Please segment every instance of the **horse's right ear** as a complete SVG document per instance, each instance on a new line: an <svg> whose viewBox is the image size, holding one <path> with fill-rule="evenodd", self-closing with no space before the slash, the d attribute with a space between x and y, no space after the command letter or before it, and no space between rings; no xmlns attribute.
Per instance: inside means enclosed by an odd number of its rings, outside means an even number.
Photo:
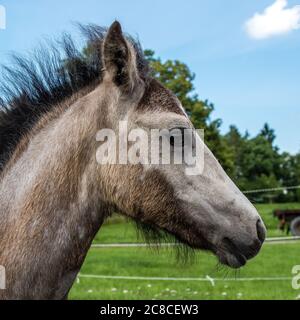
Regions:
<svg viewBox="0 0 300 320"><path fill-rule="evenodd" d="M115 84L123 90L128 91L133 91L134 86L138 79L138 74L136 66L136 59L135 54L129 43L123 35L120 23L116 20L110 27L105 38L103 46L104 67L106 72L110 77Z"/></svg>

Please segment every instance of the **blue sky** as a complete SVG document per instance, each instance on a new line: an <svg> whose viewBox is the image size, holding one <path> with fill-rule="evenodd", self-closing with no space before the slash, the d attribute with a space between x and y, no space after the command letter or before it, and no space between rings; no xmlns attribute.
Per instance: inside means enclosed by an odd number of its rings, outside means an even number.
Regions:
<svg viewBox="0 0 300 320"><path fill-rule="evenodd" d="M248 130L252 136L267 122L276 130L277 138L276 142L282 151L296 152L300 151L300 76L300 33L298 17L300 11L295 7L300 1L289 0L286 8L272 15L271 11L265 16L259 16L251 20L247 28L245 23L257 13L264 15L264 10L275 2L275 0L191 0L186 1L170 0L153 0L149 1L135 0L112 0L108 1L94 0L59 0L44 1L32 0L21 1L13 0L0 0L0 4L6 8L6 30L0 30L0 62L6 62L9 51L25 52L34 47L43 36L56 36L64 30L73 31L72 22L91 22L108 26L115 18L121 22L124 30L139 37L144 48L151 48L163 59L179 59L187 64L196 75L195 83L196 91L202 99L208 99L216 105L213 117L223 119L222 131L227 132L229 124L235 124L242 132ZM276 0L281 6L287 0Z"/></svg>

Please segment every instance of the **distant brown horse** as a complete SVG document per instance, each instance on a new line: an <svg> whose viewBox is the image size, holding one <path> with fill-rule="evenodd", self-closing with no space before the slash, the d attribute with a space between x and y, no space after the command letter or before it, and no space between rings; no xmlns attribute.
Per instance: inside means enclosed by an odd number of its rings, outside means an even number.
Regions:
<svg viewBox="0 0 300 320"><path fill-rule="evenodd" d="M0 264L6 268L6 290L0 290L0 297L4 299L62 299L66 297L81 267L95 235L105 220L115 210L128 217L167 232L189 247L210 250L219 258L220 262L234 268L240 267L257 254L265 238L265 228L256 210L229 178L211 152L205 146L204 155L204 172L200 175L185 175L185 165L159 165L145 169L142 164L129 165L113 164L99 165L96 154L99 143L95 137L100 128L109 128L117 132L119 121L126 119L130 128L141 127L147 130L151 128L193 128L191 123L175 95L150 76L148 67L138 43L123 34L119 23L115 21L108 30L95 26L82 27L87 39L84 51L78 51L68 35L63 38L64 57L54 45L49 56L45 49L36 54L34 62L14 56L15 66L6 70L6 76L2 86L2 110L0 114L0 161L1 165L0 188Z"/></svg>

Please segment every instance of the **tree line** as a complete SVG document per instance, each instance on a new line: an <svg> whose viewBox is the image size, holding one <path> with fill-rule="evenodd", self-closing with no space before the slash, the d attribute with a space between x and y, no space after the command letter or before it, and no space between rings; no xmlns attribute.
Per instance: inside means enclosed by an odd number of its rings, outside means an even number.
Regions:
<svg viewBox="0 0 300 320"><path fill-rule="evenodd" d="M214 109L214 105L207 100L201 100L195 92L193 81L195 76L184 62L176 60L161 61L152 50L145 50L145 55L150 64L152 71L152 75L167 87L174 92L182 103L195 127L200 128L205 130L205 140L208 146L215 155L225 170L241 190L248 190L267 189L277 187L286 187L300 185L300 151L297 155L292 155L286 152L280 152L279 148L275 145L275 131L266 123L257 135L251 137L248 132L241 133L235 125L230 126L229 131L224 135L221 134L220 129L222 123L221 119L212 119L212 113ZM275 192L257 193L250 194L252 199L257 202L278 201L276 202L300 201L300 189L291 190L286 189Z"/></svg>

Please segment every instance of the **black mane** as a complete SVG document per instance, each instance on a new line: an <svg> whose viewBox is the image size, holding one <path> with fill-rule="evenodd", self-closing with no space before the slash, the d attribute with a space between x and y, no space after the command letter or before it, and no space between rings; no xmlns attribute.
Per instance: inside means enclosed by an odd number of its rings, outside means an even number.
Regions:
<svg viewBox="0 0 300 320"><path fill-rule="evenodd" d="M12 67L3 66L0 88L0 173L23 136L30 131L39 119L56 105L80 90L86 87L99 84L102 80L103 74L103 68L101 50L101 46L106 33L107 29L96 25L89 25L85 26L79 25L82 34L85 40L82 50L77 48L74 42L69 34L64 34L59 41L52 42L48 41L46 46L35 50L31 59L12 54ZM148 64L139 43L130 36L126 36L136 50L137 64L141 77L145 79L148 75Z"/></svg>

